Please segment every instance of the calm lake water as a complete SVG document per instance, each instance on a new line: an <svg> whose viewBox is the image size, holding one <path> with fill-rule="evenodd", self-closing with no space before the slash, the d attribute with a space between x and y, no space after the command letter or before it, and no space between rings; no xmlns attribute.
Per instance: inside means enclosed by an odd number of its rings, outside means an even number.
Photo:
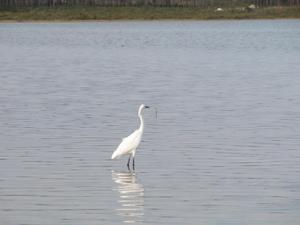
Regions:
<svg viewBox="0 0 300 225"><path fill-rule="evenodd" d="M138 224L199 225L299 225L300 219L300 20L244 21L198 21L108 22L74 23L0 23L0 225L88 225L133 223ZM136 170L129 172L126 166L127 156L115 161L110 160L111 155L122 139L138 127L137 108L142 102L158 109L158 119L153 108L145 112L145 132L136 156Z"/></svg>

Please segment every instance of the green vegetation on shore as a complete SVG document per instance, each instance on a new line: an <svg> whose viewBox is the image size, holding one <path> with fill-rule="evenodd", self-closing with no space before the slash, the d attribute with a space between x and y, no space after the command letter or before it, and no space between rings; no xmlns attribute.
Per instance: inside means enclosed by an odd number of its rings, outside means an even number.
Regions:
<svg viewBox="0 0 300 225"><path fill-rule="evenodd" d="M197 20L220 19L265 19L288 18L300 18L300 7L274 7L258 8L252 11L248 11L241 8L224 8L224 11L217 11L213 8L178 7L153 7L149 6L133 7L110 7L88 6L59 6L55 7L37 7L13 9L0 9L0 21L43 21L41 20L51 21L94 20L147 20L170 19L193 19Z"/></svg>

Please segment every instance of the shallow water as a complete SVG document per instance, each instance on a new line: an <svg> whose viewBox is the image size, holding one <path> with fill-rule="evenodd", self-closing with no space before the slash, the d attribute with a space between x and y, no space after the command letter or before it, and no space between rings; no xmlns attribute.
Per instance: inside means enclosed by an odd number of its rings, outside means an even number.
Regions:
<svg viewBox="0 0 300 225"><path fill-rule="evenodd" d="M0 224L11 225L21 224L42 225L120 224L124 223L147 224L266 225L298 225L300 220L300 60L300 20L253 21L183 21L71 23L0 24L0 187ZM136 171L128 171L126 167L126 157L116 161L110 161L111 155L121 140L138 126L137 109L142 102L158 109L158 119L153 108L145 112L145 133L136 157Z"/></svg>

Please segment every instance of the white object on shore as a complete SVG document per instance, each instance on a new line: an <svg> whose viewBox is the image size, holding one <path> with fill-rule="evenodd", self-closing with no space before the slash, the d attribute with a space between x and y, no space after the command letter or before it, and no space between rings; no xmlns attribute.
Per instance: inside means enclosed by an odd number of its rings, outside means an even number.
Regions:
<svg viewBox="0 0 300 225"><path fill-rule="evenodd" d="M257 8L256 7L254 4L252 4L248 6L248 8L253 10Z"/></svg>
<svg viewBox="0 0 300 225"><path fill-rule="evenodd" d="M214 11L219 12L223 12L225 10L221 8L218 8Z"/></svg>

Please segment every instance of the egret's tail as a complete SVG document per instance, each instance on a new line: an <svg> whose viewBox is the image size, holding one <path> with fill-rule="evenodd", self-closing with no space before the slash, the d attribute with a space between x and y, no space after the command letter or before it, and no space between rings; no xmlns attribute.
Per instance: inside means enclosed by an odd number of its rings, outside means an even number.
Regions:
<svg viewBox="0 0 300 225"><path fill-rule="evenodd" d="M112 154L111 159L116 159L118 156L118 152L116 151Z"/></svg>

